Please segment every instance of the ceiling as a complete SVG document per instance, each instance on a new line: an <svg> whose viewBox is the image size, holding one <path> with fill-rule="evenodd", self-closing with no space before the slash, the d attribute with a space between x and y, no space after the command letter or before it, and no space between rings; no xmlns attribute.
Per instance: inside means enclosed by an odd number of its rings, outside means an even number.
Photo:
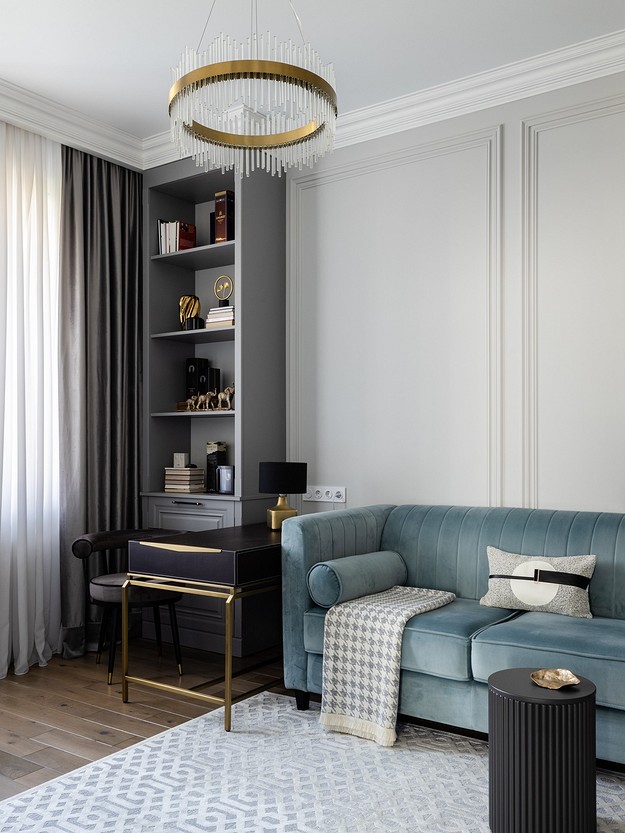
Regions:
<svg viewBox="0 0 625 833"><path fill-rule="evenodd" d="M341 114L625 29L625 0L390 0L379 4L364 0L292 0L308 39L324 61L334 63ZM168 131L167 96L172 70L185 46L197 46L213 0L109 0L106 4L92 0L41 1L34 3L3 3L0 31L0 78L141 139ZM250 0L216 0L203 46L221 31L241 40L250 30ZM258 29L299 42L300 35L288 0L258 0Z"/></svg>

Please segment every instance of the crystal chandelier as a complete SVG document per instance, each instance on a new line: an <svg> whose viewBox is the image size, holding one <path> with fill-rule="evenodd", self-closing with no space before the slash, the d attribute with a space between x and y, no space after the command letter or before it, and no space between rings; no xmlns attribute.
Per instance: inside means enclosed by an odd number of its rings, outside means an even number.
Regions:
<svg viewBox="0 0 625 833"><path fill-rule="evenodd" d="M318 55L304 39L299 19L290 1L304 45L279 41L268 32L259 36L256 27L245 42L240 43L222 34L203 52L187 48L173 74L174 82L169 94L172 141L178 144L181 156L192 156L206 171L210 168L233 169L240 177L260 168L279 175L289 167L311 166L333 148L337 108L332 64L323 65ZM255 19L256 0L252 0L252 20Z"/></svg>

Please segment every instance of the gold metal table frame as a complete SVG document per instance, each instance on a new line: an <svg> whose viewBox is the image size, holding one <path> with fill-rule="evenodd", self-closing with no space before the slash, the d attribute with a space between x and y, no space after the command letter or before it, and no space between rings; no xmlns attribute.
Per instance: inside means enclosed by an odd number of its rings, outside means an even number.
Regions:
<svg viewBox="0 0 625 833"><path fill-rule="evenodd" d="M270 592L281 588L279 578L261 580L240 585L221 584L213 582L174 578L134 573L128 573L128 577L122 588L122 702L128 702L128 684L132 683L178 694L224 706L224 731L231 731L232 706L279 683L280 678L272 680L236 697L232 696L232 682L234 677L251 670L249 667L237 674L233 674L232 647L234 624L234 603L239 599ZM129 665L129 610L128 599L130 586L145 587L154 587L161 591L167 591L225 599L225 631L224 676L201 683L189 689L140 677L133 676L128 673ZM224 696L220 697L198 691L198 689L224 682Z"/></svg>

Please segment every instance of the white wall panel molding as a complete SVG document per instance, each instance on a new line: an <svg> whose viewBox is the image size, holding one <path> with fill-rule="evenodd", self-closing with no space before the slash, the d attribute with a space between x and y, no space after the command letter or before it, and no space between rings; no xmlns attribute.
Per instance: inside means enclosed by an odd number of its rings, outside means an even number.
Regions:
<svg viewBox="0 0 625 833"><path fill-rule="evenodd" d="M521 156L522 176L521 191L522 213L522 420L522 488L524 506L537 507L541 505L540 469L549 450L541 447L540 428L540 373L544 358L540 339L546 332L545 321L541 323L541 312L539 299L542 283L549 275L541 276L539 265L539 248L544 218L540 216L538 208L541 194L541 183L545 173L544 160L541 161L541 142L548 133L598 120L606 120L605 129L609 136L609 117L625 113L625 95L595 101L591 103L541 114L521 121ZM595 246L600 246L602 228L585 230L589 239L595 239ZM562 133L562 153L566 154L567 136Z"/></svg>
<svg viewBox="0 0 625 833"><path fill-rule="evenodd" d="M307 232L303 204L306 192L351 179L399 167L412 165L451 154L460 154L479 147L484 153L484 186L487 196L486 238L484 242L487 250L483 303L487 325L485 334L487 362L485 386L488 392L484 410L483 424L487 437L488 458L485 462L487 487L482 499L492 505L502 505L502 432L503 410L502 394L501 235L501 159L502 127L497 125L390 153L385 153L337 165L327 160L323 170L290 176L288 198L287 308L288 332L288 452L291 459L302 459L304 452L304 388L308 383L305 377L303 355L306 346L301 339L302 323L306 314L302 304L302 292L305 268L300 243Z"/></svg>

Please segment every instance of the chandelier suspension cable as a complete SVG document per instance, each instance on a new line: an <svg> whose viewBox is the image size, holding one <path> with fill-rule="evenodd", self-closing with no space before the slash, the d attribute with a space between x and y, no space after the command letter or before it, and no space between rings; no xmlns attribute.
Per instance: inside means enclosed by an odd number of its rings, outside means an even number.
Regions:
<svg viewBox="0 0 625 833"><path fill-rule="evenodd" d="M214 0L211 7L207 18L200 38L197 47L196 52L199 52L206 31L216 3L216 0Z"/></svg>
<svg viewBox="0 0 625 833"><path fill-rule="evenodd" d="M306 42L304 35L302 26L301 21L296 11L292 0L288 0L293 14L295 18L302 40L302 43L305 44Z"/></svg>

